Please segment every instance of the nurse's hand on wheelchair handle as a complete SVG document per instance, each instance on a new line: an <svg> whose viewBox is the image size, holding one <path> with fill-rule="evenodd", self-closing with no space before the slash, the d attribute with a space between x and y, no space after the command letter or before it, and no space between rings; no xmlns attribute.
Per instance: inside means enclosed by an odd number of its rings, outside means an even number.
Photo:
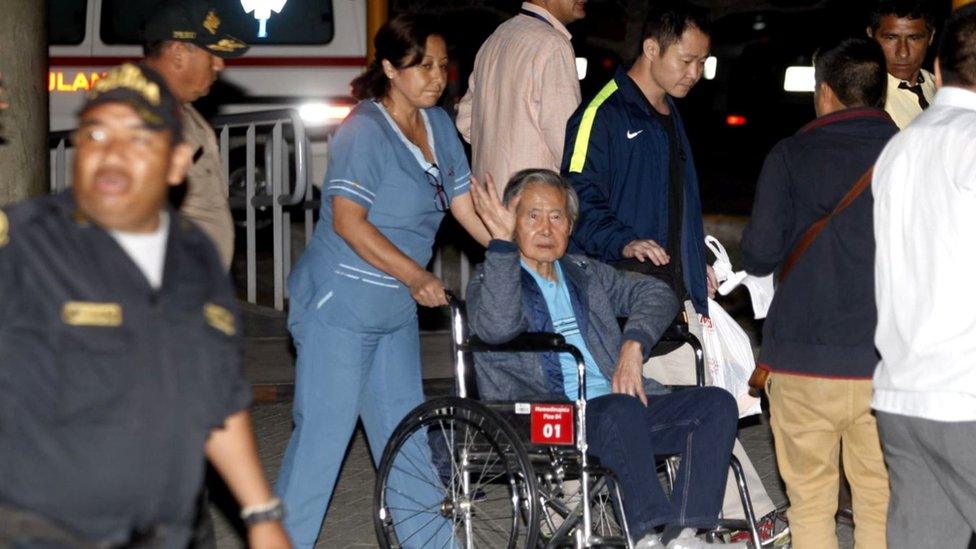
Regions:
<svg viewBox="0 0 976 549"><path fill-rule="evenodd" d="M515 213L519 197L514 198L507 208L502 202L493 179L490 173L485 173L485 183L479 182L477 178L472 175L471 182L471 197L476 211L493 239L513 241L516 223L516 217Z"/></svg>
<svg viewBox="0 0 976 549"><path fill-rule="evenodd" d="M435 307L444 306L448 304L444 286L441 280L427 271L421 269L409 282L408 285L411 295L420 305L428 307Z"/></svg>
<svg viewBox="0 0 976 549"><path fill-rule="evenodd" d="M642 371L643 363L643 356L639 342L627 340L622 344L612 382L612 389L613 393L635 396L647 407L647 399L644 388Z"/></svg>

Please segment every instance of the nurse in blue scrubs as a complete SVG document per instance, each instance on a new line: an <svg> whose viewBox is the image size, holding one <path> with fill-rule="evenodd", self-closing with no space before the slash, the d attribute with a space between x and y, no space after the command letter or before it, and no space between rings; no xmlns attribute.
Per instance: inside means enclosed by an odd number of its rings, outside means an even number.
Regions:
<svg viewBox="0 0 976 549"><path fill-rule="evenodd" d="M469 194L470 169L452 121L436 104L446 85L447 50L445 40L418 18L401 16L389 21L376 35L376 62L353 82L353 93L360 101L331 140L329 165L322 189L323 203L312 242L297 263L289 279L290 301L289 327L297 350L297 376L293 416L295 427L285 453L276 488L286 507L285 525L296 547L313 547L319 532L356 419L362 419L376 464L397 423L423 400L416 304L433 308L447 304L442 281L424 269L431 256L435 233L448 210L473 237L485 246L490 236L475 213ZM403 486L402 491L417 498L437 498L432 486ZM449 525L437 534L437 547L450 529Z"/></svg>

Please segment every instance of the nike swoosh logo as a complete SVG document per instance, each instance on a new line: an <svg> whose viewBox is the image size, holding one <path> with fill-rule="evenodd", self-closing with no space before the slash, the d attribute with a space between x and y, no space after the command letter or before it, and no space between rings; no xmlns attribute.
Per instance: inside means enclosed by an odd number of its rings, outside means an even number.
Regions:
<svg viewBox="0 0 976 549"><path fill-rule="evenodd" d="M639 130L635 132L627 131L626 134L628 139L632 139L644 131L645 130Z"/></svg>

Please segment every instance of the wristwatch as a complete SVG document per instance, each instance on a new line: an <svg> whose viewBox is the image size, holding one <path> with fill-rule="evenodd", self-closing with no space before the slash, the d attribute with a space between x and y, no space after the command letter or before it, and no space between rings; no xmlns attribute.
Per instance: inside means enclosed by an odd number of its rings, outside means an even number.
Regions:
<svg viewBox="0 0 976 549"><path fill-rule="evenodd" d="M284 516L284 507L282 501L278 498L273 498L266 503L258 505L249 506L242 509L240 516L244 523L249 526L264 522L275 521L280 521Z"/></svg>

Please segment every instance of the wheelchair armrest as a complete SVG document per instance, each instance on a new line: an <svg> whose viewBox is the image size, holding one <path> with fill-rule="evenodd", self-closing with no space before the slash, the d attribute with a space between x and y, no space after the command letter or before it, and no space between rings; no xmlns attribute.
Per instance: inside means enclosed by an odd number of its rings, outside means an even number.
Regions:
<svg viewBox="0 0 976 549"><path fill-rule="evenodd" d="M464 350L475 352L546 352L564 350L566 343L562 334L542 332L524 332L511 340L500 344L489 344L482 341L476 336L470 336L463 345Z"/></svg>
<svg viewBox="0 0 976 549"><path fill-rule="evenodd" d="M682 320L680 315L661 335L660 341L671 341L687 343L691 346L695 356L695 365L696 387L705 387L704 358L702 344L699 338L689 330L688 324Z"/></svg>
<svg viewBox="0 0 976 549"><path fill-rule="evenodd" d="M679 341L683 342L687 341L689 334L688 324L687 323L675 321L662 333L660 340L669 341Z"/></svg>

